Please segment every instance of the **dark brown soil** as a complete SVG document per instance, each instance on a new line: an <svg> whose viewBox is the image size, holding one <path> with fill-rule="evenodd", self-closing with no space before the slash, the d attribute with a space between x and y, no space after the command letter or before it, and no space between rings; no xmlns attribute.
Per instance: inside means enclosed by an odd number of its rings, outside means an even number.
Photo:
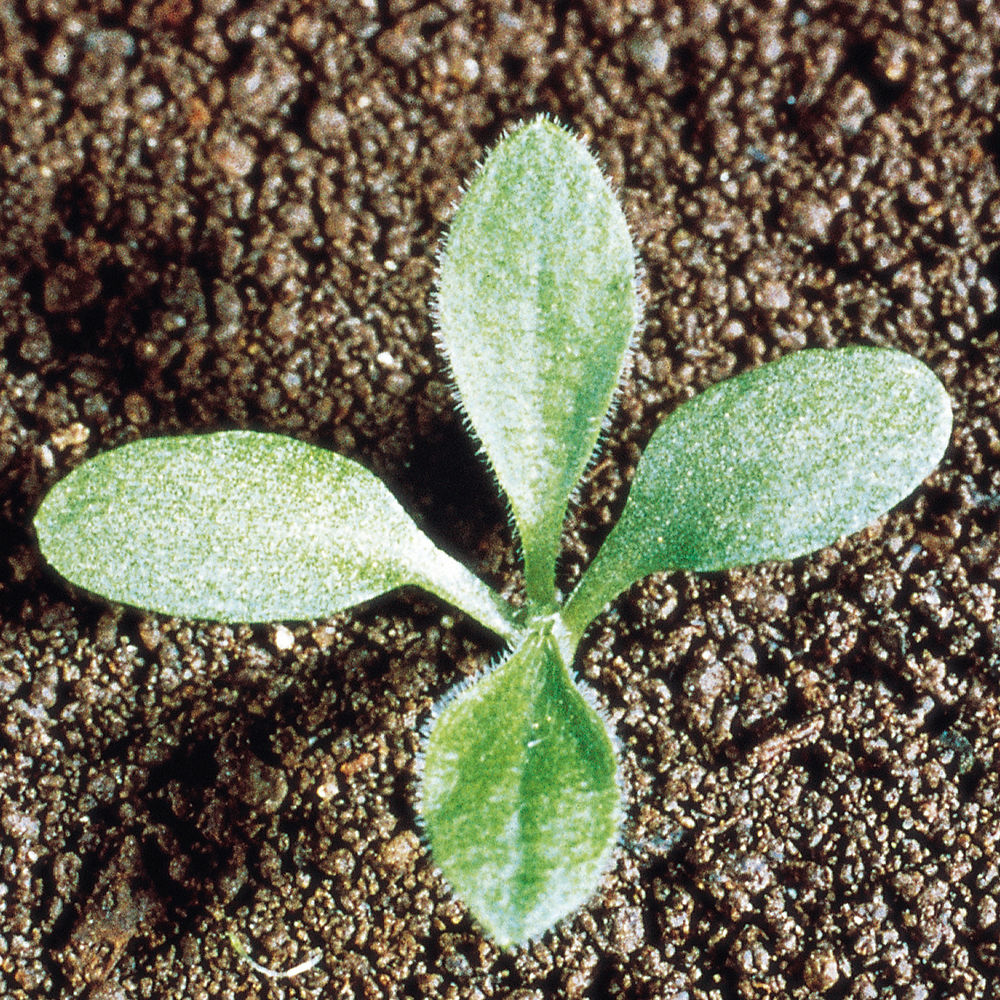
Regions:
<svg viewBox="0 0 1000 1000"><path fill-rule="evenodd" d="M0 689L0 996L22 998L609 998L989 998L1000 975L1000 617L1000 354L996 308L1000 236L1000 4L955 0L677 4L640 0L508 4L410 0L72 2L15 0L0 4ZM603 459L595 465L568 533L565 582L575 579L615 515L642 443L676 403L714 381L804 345L887 343L920 356L943 378L955 400L956 430L945 463L918 494L869 530L810 559L708 578L661 577L634 589L595 625L579 666L613 717L624 747L630 818L617 863L591 906L534 946L500 954L449 895L414 833L413 778L419 726L435 698L497 651L489 637L449 608L411 594L317 624L233 628L157 618L75 594L40 563L30 517L48 486L88 455L140 436L246 425L287 432L355 456L385 475L443 544L513 595L520 584L504 513L455 416L427 317L439 235L463 180L505 127L545 110L586 135L621 191L645 268L649 307L643 337ZM250 968L228 940L233 930L261 962L286 970L321 951L319 965L291 980L272 982Z"/></svg>

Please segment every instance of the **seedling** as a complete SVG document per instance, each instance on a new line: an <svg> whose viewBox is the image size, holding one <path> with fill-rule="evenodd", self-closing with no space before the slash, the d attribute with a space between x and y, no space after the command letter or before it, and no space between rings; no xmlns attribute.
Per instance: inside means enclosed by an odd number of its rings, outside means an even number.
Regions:
<svg viewBox="0 0 1000 1000"><path fill-rule="evenodd" d="M258 962L253 958L248 949L234 932L230 931L228 937L235 952L242 958L257 972L271 979L287 979L294 978L315 967L322 959L323 955L322 951L317 951L307 960L298 964L292 968L284 971L275 970Z"/></svg>
<svg viewBox="0 0 1000 1000"><path fill-rule="evenodd" d="M913 491L941 458L951 431L951 406L943 387L921 362L897 351L865 347L801 351L720 384L681 406L654 433L638 465L623 515L570 595L559 594L556 569L568 505L598 445L639 321L635 254L622 210L591 155L563 129L541 117L513 131L487 157L459 205L443 251L436 305L438 336L465 413L509 502L524 561L525 606L518 611L422 534L377 477L347 458L280 435L242 431L139 441L86 461L51 490L35 520L40 546L51 564L73 583L111 599L174 615L233 622L322 617L402 586L418 586L465 611L507 642L509 650L488 670L439 701L426 732L418 794L419 816L435 863L487 933L504 947L532 939L588 901L612 858L623 814L616 745L609 727L571 672L576 650L590 623L612 599L648 574L671 570L708 571L804 555L868 524Z"/></svg>

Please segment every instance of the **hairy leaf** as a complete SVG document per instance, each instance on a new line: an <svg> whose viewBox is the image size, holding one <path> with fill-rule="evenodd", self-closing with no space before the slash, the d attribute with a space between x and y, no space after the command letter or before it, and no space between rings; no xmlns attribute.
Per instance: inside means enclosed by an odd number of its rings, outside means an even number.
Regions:
<svg viewBox="0 0 1000 1000"><path fill-rule="evenodd" d="M488 933L504 947L537 936L588 900L595 890L613 852L620 819L620 795L614 746L603 721L586 701L568 673L560 647L551 629L533 629L507 659L445 703L435 718L426 743L420 789L420 810L433 858L453 888Z"/></svg>
<svg viewBox="0 0 1000 1000"><path fill-rule="evenodd" d="M498 598L463 566L440 550L419 530L380 480L352 459L279 435L239 431L139 441L94 457L56 484L40 507L35 522L41 550L52 565L71 582L113 600L168 614L227 621L259 621L321 617L404 585L415 584L460 607L498 633L509 636L514 632Z"/></svg>
<svg viewBox="0 0 1000 1000"><path fill-rule="evenodd" d="M949 442L951 405L943 386L921 361L900 352L866 346L831 350L804 350L715 386L681 406L656 431L640 461L624 512L563 614L577 636L605 604L638 579L654 571L677 569L705 571L803 555L865 526L907 496L935 467Z"/></svg>
<svg viewBox="0 0 1000 1000"><path fill-rule="evenodd" d="M528 597L547 607L555 600L554 570L567 503L593 451L618 382L639 313L633 247L622 210L593 158L571 134L544 118L537 118L506 137L487 157L459 205L444 248L437 301L440 341L451 365L461 400L509 501L522 540Z"/></svg>

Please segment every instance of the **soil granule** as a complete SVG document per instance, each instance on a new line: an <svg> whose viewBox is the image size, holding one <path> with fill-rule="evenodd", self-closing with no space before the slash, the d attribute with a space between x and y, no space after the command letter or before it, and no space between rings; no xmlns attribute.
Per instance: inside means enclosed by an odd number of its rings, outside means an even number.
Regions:
<svg viewBox="0 0 1000 1000"><path fill-rule="evenodd" d="M14 0L0 5L0 988L3 998L207 1000L266 997L713 1000L762 997L911 1000L991 998L1000 977L1000 536L1000 350L996 309L1000 264L1000 6L985 0L481 3L392 0L158 0L154 2ZM616 725L623 747L629 818L616 863L591 905L535 944L504 954L484 939L442 882L415 833L413 785L420 726L435 698L498 652L489 634L422 594L399 594L327 621L239 628L160 618L75 593L42 565L29 525L45 489L89 455L142 436L247 426L288 433L352 455L384 476L434 536L516 600L522 583L504 510L458 419L428 318L437 244L462 183L506 127L544 110L583 134L621 193L645 270L646 323L615 421L568 522L562 583L571 586L618 514L641 447L672 407L713 382L803 346L895 345L928 362L953 394L956 424L947 459L917 494L868 530L804 560L707 577L655 576L622 597L594 626L577 665ZM268 980L237 954L230 932L263 964L286 970L321 952L319 963L291 980Z"/></svg>

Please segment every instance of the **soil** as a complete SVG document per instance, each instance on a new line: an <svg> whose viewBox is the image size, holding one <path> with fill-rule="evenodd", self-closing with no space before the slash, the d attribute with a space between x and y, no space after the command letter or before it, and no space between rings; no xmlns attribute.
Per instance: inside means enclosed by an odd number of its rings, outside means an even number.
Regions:
<svg viewBox="0 0 1000 1000"><path fill-rule="evenodd" d="M159 0L152 2L14 0L0 5L0 994L7 998L541 998L963 1000L993 996L1000 974L1000 617L1000 351L996 308L1000 263L1000 4L959 0L670 4L644 0L538 3L384 0ZM488 633L430 598L404 593L327 621L236 627L164 619L75 593L41 563L30 517L48 487L87 456L140 436L239 426L285 432L348 453L383 474L440 542L516 599L521 583L508 522L456 414L428 315L439 237L464 180L506 127L544 110L586 137L621 193L645 270L646 323L613 427L568 523L563 583L573 583L618 513L641 446L672 407L712 382L808 344L883 343L922 357L953 394L956 424L948 456L920 491L868 530L808 559L707 577L657 576L636 587L596 623L577 663L621 735L629 803L623 847L593 903L535 944L504 954L483 937L441 880L415 833L413 786L420 725L436 698L498 651ZM231 932L259 962L284 970L321 956L293 979L270 980L239 956Z"/></svg>

